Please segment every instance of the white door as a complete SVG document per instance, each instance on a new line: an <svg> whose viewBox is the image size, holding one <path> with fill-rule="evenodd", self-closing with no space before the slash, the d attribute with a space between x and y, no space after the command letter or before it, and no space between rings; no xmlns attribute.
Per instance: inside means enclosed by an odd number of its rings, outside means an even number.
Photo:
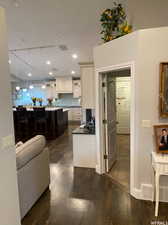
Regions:
<svg viewBox="0 0 168 225"><path fill-rule="evenodd" d="M117 156L116 141L116 78L110 75L105 75L104 80L104 89L103 87L104 93L104 116L105 136L105 158L106 172L110 172L109 171L113 165L116 160Z"/></svg>
<svg viewBox="0 0 168 225"><path fill-rule="evenodd" d="M117 134L129 134L130 132L130 93L131 89L130 82L130 77L120 77L116 78L116 98L117 118L117 123L118 121L117 128Z"/></svg>

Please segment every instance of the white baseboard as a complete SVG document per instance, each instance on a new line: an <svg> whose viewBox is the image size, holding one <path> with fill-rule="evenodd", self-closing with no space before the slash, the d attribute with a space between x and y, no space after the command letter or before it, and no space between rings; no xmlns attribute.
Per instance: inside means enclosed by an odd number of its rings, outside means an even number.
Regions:
<svg viewBox="0 0 168 225"><path fill-rule="evenodd" d="M153 190L153 186L150 184L141 184L141 189L136 189L135 187L131 193L131 195L137 199L142 200L146 200L153 201L152 196ZM163 202L168 202L168 186L160 186L160 200L158 201Z"/></svg>
<svg viewBox="0 0 168 225"><path fill-rule="evenodd" d="M135 198L140 200L141 199L142 199L141 193L142 195L141 189L133 188L132 192L131 190L131 195Z"/></svg>
<svg viewBox="0 0 168 225"><path fill-rule="evenodd" d="M131 190L131 195L135 198L140 200L144 200L153 201L152 196L153 198L153 188L152 184L143 184L145 183L141 184L141 188L140 189L134 188ZM160 200L158 201L163 202L168 202L168 186L160 186ZM100 168L97 164L96 166L96 172L99 174L103 174L104 172L100 170Z"/></svg>
<svg viewBox="0 0 168 225"><path fill-rule="evenodd" d="M97 163L95 168L96 172L96 173L100 174L100 175L104 173L105 172L101 171L100 167Z"/></svg>

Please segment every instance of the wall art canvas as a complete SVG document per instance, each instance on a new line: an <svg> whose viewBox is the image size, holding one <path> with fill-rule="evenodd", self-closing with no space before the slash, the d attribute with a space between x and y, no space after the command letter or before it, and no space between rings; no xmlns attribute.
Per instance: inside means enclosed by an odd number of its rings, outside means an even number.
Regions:
<svg viewBox="0 0 168 225"><path fill-rule="evenodd" d="M163 118L168 118L168 62L162 62L164 63L160 63L160 88L159 99L159 103L160 117Z"/></svg>
<svg viewBox="0 0 168 225"><path fill-rule="evenodd" d="M156 148L156 152L161 153L168 153L168 124L164 125L164 124L160 125L155 125L154 128L155 138Z"/></svg>

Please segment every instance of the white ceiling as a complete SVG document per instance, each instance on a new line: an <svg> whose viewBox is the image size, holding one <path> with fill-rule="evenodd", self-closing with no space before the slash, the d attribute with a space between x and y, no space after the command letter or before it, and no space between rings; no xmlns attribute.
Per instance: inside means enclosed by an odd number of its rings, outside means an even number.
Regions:
<svg viewBox="0 0 168 225"><path fill-rule="evenodd" d="M100 23L99 21L101 12L106 8L112 7L112 0L4 0L0 0L0 5L6 8L8 31L8 36L9 50L32 48L36 47L54 45L55 47L42 49L28 50L10 52L9 57L12 62L10 66L12 74L22 79L44 79L52 77L47 73L54 68L58 70L54 72L54 76L69 76L72 70L76 70L76 75L79 76L79 69L78 62L86 62L93 61L92 50L94 46L102 42L100 38ZM67 52L60 50L59 45L66 45L68 48ZM71 55L74 53L78 54L78 59L74 60ZM46 60L50 60L52 63L50 66L45 64ZM34 75L30 78L26 75L30 72ZM16 1L20 5L16 7Z"/></svg>

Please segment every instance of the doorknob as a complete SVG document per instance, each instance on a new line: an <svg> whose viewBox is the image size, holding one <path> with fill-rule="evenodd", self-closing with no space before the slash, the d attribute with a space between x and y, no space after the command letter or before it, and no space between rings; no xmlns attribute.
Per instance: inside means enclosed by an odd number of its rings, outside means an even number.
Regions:
<svg viewBox="0 0 168 225"><path fill-rule="evenodd" d="M118 120L117 122L116 120L116 124L119 124Z"/></svg>

